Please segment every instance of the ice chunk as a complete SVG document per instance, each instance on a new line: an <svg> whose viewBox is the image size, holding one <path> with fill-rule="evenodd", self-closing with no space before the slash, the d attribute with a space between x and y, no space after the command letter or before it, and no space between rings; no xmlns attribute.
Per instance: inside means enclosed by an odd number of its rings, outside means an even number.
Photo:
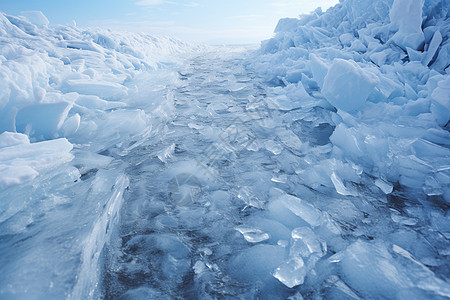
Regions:
<svg viewBox="0 0 450 300"><path fill-rule="evenodd" d="M251 207L262 208L264 204L264 201L257 196L255 194L252 188L251 188L247 186L243 186L239 191L237 197L243 201L246 205Z"/></svg>
<svg viewBox="0 0 450 300"><path fill-rule="evenodd" d="M381 51L379 52L371 53L370 58L376 65L381 66L385 64L387 57L387 55L386 51Z"/></svg>
<svg viewBox="0 0 450 300"><path fill-rule="evenodd" d="M87 172L90 170L95 169L106 168L110 164L113 159L112 157L108 156L101 155L96 153L85 151L75 151L75 157L72 162L73 165L77 166L82 174Z"/></svg>
<svg viewBox="0 0 450 300"><path fill-rule="evenodd" d="M326 283L326 287L324 289L323 294L326 298L327 299L339 299L356 300L360 300L361 298L347 285L337 276L333 275L328 278L325 282Z"/></svg>
<svg viewBox="0 0 450 300"><path fill-rule="evenodd" d="M381 189L385 194L389 194L392 193L393 189L393 185L388 182L385 181L379 178L375 180L375 185Z"/></svg>
<svg viewBox="0 0 450 300"><path fill-rule="evenodd" d="M391 39L399 46L406 50L406 46L416 50L423 44L425 39L424 34L422 31L422 8L425 0L394 0L389 15L392 24L397 31Z"/></svg>
<svg viewBox="0 0 450 300"><path fill-rule="evenodd" d="M299 255L305 258L309 257L311 254L315 253L320 256L324 255L326 251L326 247L323 247L310 227L299 227L292 230L291 234L293 241L294 239L294 244L290 250L290 256L297 256Z"/></svg>
<svg viewBox="0 0 450 300"><path fill-rule="evenodd" d="M298 19L294 18L283 18L279 20L274 32L284 32L295 31L296 27L297 28L299 21Z"/></svg>
<svg viewBox="0 0 450 300"><path fill-rule="evenodd" d="M365 52L367 49L365 45L358 39L355 39L351 44L351 45L350 49L359 52Z"/></svg>
<svg viewBox="0 0 450 300"><path fill-rule="evenodd" d="M0 189L26 182L34 178L41 172L52 168L63 163L70 161L73 157L70 153L72 146L66 139L60 139L29 144L24 138L19 138L22 143L0 148L0 167L2 170L0 173Z"/></svg>
<svg viewBox="0 0 450 300"><path fill-rule="evenodd" d="M282 95L272 98L273 103L276 109L278 109L282 111L288 111L296 109L300 107L301 107L300 102L298 101L294 101L290 99L285 95Z"/></svg>
<svg viewBox="0 0 450 300"><path fill-rule="evenodd" d="M441 35L440 31L436 31L430 43L427 51L422 61L424 65L428 66L434 57L439 47L443 40L442 33Z"/></svg>
<svg viewBox="0 0 450 300"><path fill-rule="evenodd" d="M350 188L347 188L344 184L341 178L334 172L333 172L330 177L333 184L337 192L342 195L347 196L358 196L359 194L355 191Z"/></svg>
<svg viewBox="0 0 450 300"><path fill-rule="evenodd" d="M309 57L309 63L311 71L313 75L313 78L317 83L320 88L322 88L324 83L324 80L327 74L329 68L328 67L319 57L312 53L311 53Z"/></svg>
<svg viewBox="0 0 450 300"><path fill-rule="evenodd" d="M115 101L113 102L104 100L94 95L80 95L77 99L75 103L84 107L91 109L95 109L106 110L110 109L123 107L127 105L126 104L122 102Z"/></svg>
<svg viewBox="0 0 450 300"><path fill-rule="evenodd" d="M354 113L363 108L369 95L373 92L377 80L372 74L361 69L355 62L339 59L335 59L325 78L322 91L323 94L330 103L337 108L350 113Z"/></svg>
<svg viewBox="0 0 450 300"><path fill-rule="evenodd" d="M321 215L319 211L310 204L301 199L291 195L284 195L278 198L279 205L281 205L286 208L297 216L299 217L312 226L316 226L320 225L320 221Z"/></svg>
<svg viewBox="0 0 450 300"><path fill-rule="evenodd" d="M1 133L0 136L0 148L14 146L22 144L29 144L30 142L28 136L24 134L19 133L15 133L4 131L6 132Z"/></svg>
<svg viewBox="0 0 450 300"><path fill-rule="evenodd" d="M446 76L444 79L438 82L438 86L433 92L431 96L433 102L431 108L431 110L437 121L439 125L444 126L446 125L450 118L450 76Z"/></svg>
<svg viewBox="0 0 450 300"><path fill-rule="evenodd" d="M31 167L27 166L5 166L0 163L0 190L6 188L10 186L21 184L29 181L35 178L39 173Z"/></svg>
<svg viewBox="0 0 450 300"><path fill-rule="evenodd" d="M346 33L339 36L340 43L341 42L344 46L350 47L353 41L354 39L355 41L355 36L351 33Z"/></svg>
<svg viewBox="0 0 450 300"><path fill-rule="evenodd" d="M285 285L290 288L300 285L304 283L304 279L306 275L306 268L303 259L300 257L293 257L288 260L274 270L273 275L276 278Z"/></svg>
<svg viewBox="0 0 450 300"><path fill-rule="evenodd" d="M230 261L229 267L231 272L235 277L243 282L267 281L271 276L272 271L276 268L281 265L285 257L285 249L279 246L259 244L245 250L235 255Z"/></svg>
<svg viewBox="0 0 450 300"><path fill-rule="evenodd" d="M16 130L22 133L26 133L30 136L40 140L43 139L52 139L57 137L57 133L63 124L72 105L71 103L65 102L60 102L56 103L45 103L27 106L19 110L15 119Z"/></svg>
<svg viewBox="0 0 450 300"><path fill-rule="evenodd" d="M294 150L300 150L302 146L302 143L298 136L290 130L288 129L280 128L277 134L281 141L285 146Z"/></svg>
<svg viewBox="0 0 450 300"><path fill-rule="evenodd" d="M433 68L441 72L445 72L445 70L448 66L448 62L450 57L450 43L445 43L439 50L439 52L437 57L435 61L432 65Z"/></svg>
<svg viewBox="0 0 450 300"><path fill-rule="evenodd" d="M71 79L66 81L67 87L67 91L72 92L76 92L80 94L89 95L95 95L108 100L120 100L127 95L127 88L122 85L116 83L98 80L88 79Z"/></svg>
<svg viewBox="0 0 450 300"><path fill-rule="evenodd" d="M344 255L340 263L344 281L364 295L372 297L382 298L397 294L402 289L411 287L411 281L407 278L405 274L394 265L392 257L384 246L377 244L373 245L362 241L357 241L351 245L345 250Z"/></svg>
<svg viewBox="0 0 450 300"><path fill-rule="evenodd" d="M49 26L49 21L44 14L40 11L23 11L19 13L33 24L39 27Z"/></svg>
<svg viewBox="0 0 450 300"><path fill-rule="evenodd" d="M269 239L270 238L269 234L268 234L261 230L257 228L251 228L245 227L239 226L241 227L236 227L236 230L240 232L248 242L253 243L258 243Z"/></svg>
<svg viewBox="0 0 450 300"><path fill-rule="evenodd" d="M129 186L129 179L123 174L116 177L112 186L108 182L112 174L112 171L102 171L94 182L91 191L95 192L97 187L99 194L106 195L110 194L103 206L103 210L94 222L90 232L82 243L83 247L80 259L81 263L74 287L71 296L72 299L80 299L85 298L89 295L93 295L96 291L100 275L98 268L98 263L101 258L100 253L103 251L104 245L110 241L111 231L108 229L118 223L120 212L122 207L124 190ZM109 190L105 189L105 187L109 187Z"/></svg>
<svg viewBox="0 0 450 300"><path fill-rule="evenodd" d="M275 142L271 140L269 140L265 142L265 145L264 145L267 150L271 152L275 155L279 155L282 152L283 148L282 146Z"/></svg>
<svg viewBox="0 0 450 300"><path fill-rule="evenodd" d="M80 125L81 118L79 114L77 112L76 114L66 119L64 123L61 128L62 135L65 137L67 137L71 136L76 133Z"/></svg>
<svg viewBox="0 0 450 300"><path fill-rule="evenodd" d="M272 243L274 244L280 240L290 240L290 230L279 222L266 218L258 217L254 217L248 220L248 225L259 229L265 233L269 236L268 243Z"/></svg>

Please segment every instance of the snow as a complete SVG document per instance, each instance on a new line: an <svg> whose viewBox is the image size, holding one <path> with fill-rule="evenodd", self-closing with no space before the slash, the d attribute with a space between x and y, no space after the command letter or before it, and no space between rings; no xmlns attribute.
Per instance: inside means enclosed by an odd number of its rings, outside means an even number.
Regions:
<svg viewBox="0 0 450 300"><path fill-rule="evenodd" d="M42 12L23 12L17 17L0 13L0 232L0 266L0 299L196 298L271 298L275 299L348 298L444 299L450 297L449 272L450 134L449 19L448 0L344 0L325 12L320 9L296 19L281 19L272 38L261 43L260 49L197 46L166 37L50 24Z"/></svg>

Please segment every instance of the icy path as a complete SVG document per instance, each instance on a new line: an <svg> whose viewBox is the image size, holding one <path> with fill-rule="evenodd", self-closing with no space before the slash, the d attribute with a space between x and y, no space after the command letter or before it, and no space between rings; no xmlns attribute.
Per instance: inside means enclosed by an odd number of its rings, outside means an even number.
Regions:
<svg viewBox="0 0 450 300"><path fill-rule="evenodd" d="M410 203L405 207L405 197L400 190L387 197L380 189L362 184L349 189L343 184L340 194L320 187L314 190L304 185L297 170L332 160L329 138L335 128L327 123L315 124L323 118L321 109L294 110L279 107L283 97L268 94L267 83L253 73L242 54L223 54L214 52L194 59L179 72L180 82L163 90L169 96L163 117L150 135L122 154L131 186L125 195L120 224L115 229L111 243L104 252L102 292L108 300L123 295L124 299L156 298L179 299L266 298L283 299L290 296L301 297L299 292L310 297L341 298L356 299L379 288L384 295L397 294L407 298L412 293L426 297L449 296L449 285L438 278L447 274L435 249L443 251L448 243L439 232L433 232L415 217L423 215L424 207L419 203ZM430 266L436 266L433 272L407 251L412 251ZM335 174L333 185L337 186L340 180Z"/></svg>
<svg viewBox="0 0 450 300"><path fill-rule="evenodd" d="M246 219L253 211L263 207L271 186L270 181L277 169L276 162L270 157L274 153L258 152L259 145L269 144L276 154L283 148L273 142L268 130L272 126L275 109L268 100L262 81L246 68L246 61L238 53L222 59L217 52L194 59L189 66L179 72L182 84L166 91L173 94L176 115L155 131L164 133L149 138L123 157L129 166L126 171L130 181L130 189L126 195L116 243L110 247L105 264L105 294L107 298L114 298L129 290L128 296L159 297L192 299L230 296L235 297L255 293L254 287L246 281L244 273L254 271L241 269L240 262L236 261L234 266L228 265L233 253L237 253L255 243L269 240L269 235L256 227ZM263 277L271 276L269 271L279 262L272 262L260 268L260 272L268 271ZM263 248L261 255L270 254L272 248ZM286 289L278 282L280 297ZM295 141L285 141L295 148ZM268 224L258 224L264 228ZM271 182L280 181L275 178Z"/></svg>

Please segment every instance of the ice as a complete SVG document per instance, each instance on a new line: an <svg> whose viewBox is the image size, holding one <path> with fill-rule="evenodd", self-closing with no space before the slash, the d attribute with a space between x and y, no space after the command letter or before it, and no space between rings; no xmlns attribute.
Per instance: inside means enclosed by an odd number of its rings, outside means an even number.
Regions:
<svg viewBox="0 0 450 300"><path fill-rule="evenodd" d="M72 106L69 102L60 102L58 103L46 103L35 105L26 106L18 111L15 119L16 131L27 134L31 137L38 140L58 138L57 133L63 124ZM79 127L75 123L73 127ZM77 130L71 130L74 132Z"/></svg>
<svg viewBox="0 0 450 300"><path fill-rule="evenodd" d="M358 193L355 191L345 186L341 178L334 172L331 175L331 180L337 192L342 195L347 196L358 196Z"/></svg>
<svg viewBox="0 0 450 300"><path fill-rule="evenodd" d="M272 277L271 273L283 262L285 255L285 249L279 246L269 245L256 245L243 251L233 258L230 263L230 267L232 271L233 276L237 277L240 281L245 282L267 281Z"/></svg>
<svg viewBox="0 0 450 300"><path fill-rule="evenodd" d="M25 183L36 177L40 172L44 172L59 165L72 160L74 158L70 152L73 147L66 139L59 139L35 143L31 143L19 134L3 133L1 138L7 146L0 148L0 165L2 169L0 177L0 185L2 189L11 186Z"/></svg>
<svg viewBox="0 0 450 300"><path fill-rule="evenodd" d="M50 24L38 11L17 17L0 13L0 223L0 298L136 299L200 299L225 298L248 299L335 299L383 298L410 299L441 299L450 297L448 282L450 175L450 137L448 128L450 119L448 5L446 0L344 0L330 9L280 21L272 38L261 43L260 49L240 47L204 47L154 35Z"/></svg>
<svg viewBox="0 0 450 300"><path fill-rule="evenodd" d="M39 173L34 169L26 165L22 166L10 166L0 165L1 176L0 181L0 188L3 189L9 186L21 184L29 181L35 178Z"/></svg>
<svg viewBox="0 0 450 300"><path fill-rule="evenodd" d="M295 221L295 218L289 217L290 216L282 211L288 211L298 217L305 222L313 226L318 226L320 223L320 212L317 210L310 204L301 199L291 195L285 195L276 199L270 203L269 210L274 214L279 216L281 222L287 222L294 224L296 223L301 224L301 222ZM292 221L288 222L290 218Z"/></svg>
<svg viewBox="0 0 450 300"><path fill-rule="evenodd" d="M279 155L282 152L283 148L282 146L275 142L271 140L270 140L265 143L265 145L266 149L271 152L275 155Z"/></svg>
<svg viewBox="0 0 450 300"><path fill-rule="evenodd" d="M450 78L448 75L446 78L438 82L438 86L434 89L431 95L432 103L431 110L437 120L438 124L442 126L446 124L450 118Z"/></svg>
<svg viewBox="0 0 450 300"><path fill-rule="evenodd" d="M368 96L373 92L377 80L374 76L360 68L355 62L339 59L335 59L324 80L322 92L328 101L337 108L350 113L354 113L361 109L365 106Z"/></svg>
<svg viewBox="0 0 450 300"><path fill-rule="evenodd" d="M289 261L285 262L280 266L275 269L273 276L285 285L290 288L303 284L306 273L306 269L303 261L301 257L291 258Z"/></svg>
<svg viewBox="0 0 450 300"><path fill-rule="evenodd" d="M119 100L127 95L127 90L124 86L115 83L97 80L76 79L72 79L67 81L67 91L72 92L78 92L79 94L90 95L95 95L108 100Z"/></svg>
<svg viewBox="0 0 450 300"><path fill-rule="evenodd" d="M345 33L339 36L339 38L340 42L345 46L350 47L352 43L355 39L355 36L353 34L349 33Z"/></svg>
<svg viewBox="0 0 450 300"><path fill-rule="evenodd" d="M257 243L261 242L270 238L270 236L262 230L255 228L237 227L236 230L240 232L248 242L253 243Z"/></svg>
<svg viewBox="0 0 450 300"><path fill-rule="evenodd" d="M128 178L124 175L120 175L115 180L114 184L111 188L111 194L105 205L103 212L97 218L90 233L83 242L84 246L81 255L81 264L78 278L71 294L72 299L82 298L87 296L91 296L96 294L100 274L97 268L99 261L101 258L101 253L106 243L108 243L111 235L111 228L118 223L123 200L123 193L129 184ZM100 193L104 192L105 178L111 175L106 172L102 178L101 171L98 177L100 182L93 186L94 193Z"/></svg>
<svg viewBox="0 0 450 300"><path fill-rule="evenodd" d="M47 26L49 25L49 21L44 14L40 11L24 11L20 12L20 14L33 24L40 27Z"/></svg>
<svg viewBox="0 0 450 300"><path fill-rule="evenodd" d="M118 299L125 300L131 300L131 299L135 300L156 299L166 300L170 299L170 296L165 295L158 291L149 287L138 287L140 288L133 289L128 291L119 297Z"/></svg>
<svg viewBox="0 0 450 300"><path fill-rule="evenodd" d="M15 146L23 144L29 144L30 142L28 136L24 134L5 131L4 132L0 134L0 148Z"/></svg>
<svg viewBox="0 0 450 300"><path fill-rule="evenodd" d="M389 295L395 295L402 290L411 286L411 282L409 278L394 265L392 263L392 257L384 246L380 245L372 245L366 242L358 241L350 246L340 262L342 273L345 281L358 290L362 291L363 295L369 295L377 297L389 297Z"/></svg>
<svg viewBox="0 0 450 300"><path fill-rule="evenodd" d="M441 31L436 31L434 34L432 39L428 47L427 53L426 54L423 59L423 64L428 66L434 57L439 47L443 40L442 35L440 32Z"/></svg>
<svg viewBox="0 0 450 300"><path fill-rule="evenodd" d="M311 72L312 72L313 78L317 83L320 88L322 88L324 83L324 81L329 69L327 65L318 57L314 54L312 52L309 56Z"/></svg>
<svg viewBox="0 0 450 300"><path fill-rule="evenodd" d="M424 0L394 0L389 15L392 24L397 31L392 38L392 39L396 44L405 50L407 46L416 50L424 43L425 38L421 28L422 22L422 7L424 4Z"/></svg>
<svg viewBox="0 0 450 300"><path fill-rule="evenodd" d="M125 103L116 101L112 102L104 100L97 96L93 95L81 95L76 99L76 104L84 107L90 109L95 109L106 110L123 107L127 105Z"/></svg>
<svg viewBox="0 0 450 300"><path fill-rule="evenodd" d="M77 131L80 125L80 122L81 118L79 114L77 112L76 114L66 119L60 129L62 133L62 136L69 137L74 135Z"/></svg>
<svg viewBox="0 0 450 300"><path fill-rule="evenodd" d="M385 194L389 194L392 193L393 189L393 185L386 181L379 178L375 180L375 185L381 189Z"/></svg>
<svg viewBox="0 0 450 300"><path fill-rule="evenodd" d="M294 240L294 244L291 249L291 254L300 255L307 258L313 253L317 253L321 255L325 254L326 248L322 250L322 246L317 239L313 231L308 227L300 227L294 229L291 233L291 235Z"/></svg>
<svg viewBox="0 0 450 300"><path fill-rule="evenodd" d="M302 144L302 143L298 136L288 129L280 129L277 134L281 142L282 143L287 147L293 150L301 150Z"/></svg>

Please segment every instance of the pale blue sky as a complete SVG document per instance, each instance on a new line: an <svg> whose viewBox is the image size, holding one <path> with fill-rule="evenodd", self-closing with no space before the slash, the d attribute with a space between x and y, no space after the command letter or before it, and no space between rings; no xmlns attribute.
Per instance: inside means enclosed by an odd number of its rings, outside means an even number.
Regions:
<svg viewBox="0 0 450 300"><path fill-rule="evenodd" d="M176 37L188 41L214 44L231 43L257 43L264 39L270 38L279 19L283 17L296 17L309 12L320 6L324 9L336 4L339 0L184 0L70 0L60 1L52 0L0 0L0 10L8 14L19 15L21 11L34 10L41 10L53 24L66 24L72 20L76 21L79 26L96 26L145 32Z"/></svg>

